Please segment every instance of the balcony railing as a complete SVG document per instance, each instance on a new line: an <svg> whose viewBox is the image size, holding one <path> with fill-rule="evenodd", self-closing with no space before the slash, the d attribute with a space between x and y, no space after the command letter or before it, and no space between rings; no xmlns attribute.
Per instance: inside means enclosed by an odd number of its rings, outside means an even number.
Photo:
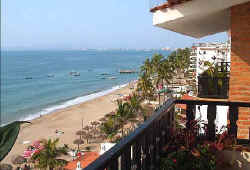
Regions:
<svg viewBox="0 0 250 170"><path fill-rule="evenodd" d="M186 116L187 118L186 127L190 127L191 121L195 119L195 111L196 105L208 105L207 111L208 125L208 135L206 138L213 140L215 139L215 129L216 109L216 105L229 106L229 115L230 125L229 133L232 135L237 136L237 126L236 122L238 119L239 107L250 107L250 103L236 102L214 101L183 100L176 100L170 99L159 107L151 117L143 124L132 133L128 136L123 139L116 145L97 159L97 160L84 169L87 170L138 170L159 169L160 159L160 152L163 146L165 146L169 139L170 135L170 130L175 128L175 104L185 104L187 109L186 110ZM241 142L249 142L249 140L242 140Z"/></svg>
<svg viewBox="0 0 250 170"><path fill-rule="evenodd" d="M198 97L203 98L214 98L223 99L227 99L229 94L229 77L215 77L211 78L211 77L198 76Z"/></svg>

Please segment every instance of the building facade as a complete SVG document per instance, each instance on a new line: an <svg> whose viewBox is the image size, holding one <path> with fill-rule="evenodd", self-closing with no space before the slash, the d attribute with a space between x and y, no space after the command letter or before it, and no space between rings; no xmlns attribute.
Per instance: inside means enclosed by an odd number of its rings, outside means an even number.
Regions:
<svg viewBox="0 0 250 170"><path fill-rule="evenodd" d="M167 0L150 9L153 14L153 25L161 28L166 29L196 38L199 38L221 32L230 32L229 39L231 39L230 54L230 71L229 90L229 94L226 101L231 102L250 102L250 22L250 0L235 0L231 1L225 0L211 0L207 1L201 0ZM238 119L237 124L234 128L238 129L237 133L237 137L241 139L249 139L250 127L250 108L240 108L229 111L234 114L227 117L229 118L233 116ZM199 55L203 55L201 51L208 51L208 47L204 50L205 47L200 47L199 50L195 51ZM199 60L196 60L197 67L192 66L198 68L196 72L196 76L202 71L198 66ZM229 57L225 59L229 61Z"/></svg>

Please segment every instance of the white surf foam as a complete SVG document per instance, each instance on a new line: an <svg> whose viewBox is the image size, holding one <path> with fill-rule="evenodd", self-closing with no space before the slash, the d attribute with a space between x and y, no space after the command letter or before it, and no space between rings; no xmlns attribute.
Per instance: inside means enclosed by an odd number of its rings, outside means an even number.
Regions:
<svg viewBox="0 0 250 170"><path fill-rule="evenodd" d="M85 96L78 97L74 99L64 102L58 105L56 105L46 108L39 112L35 114L32 114L20 119L22 121L29 121L37 118L43 115L45 115L56 111L62 109L66 108L70 106L76 105L84 102L89 101L94 99L108 94L124 87L128 85L130 83L126 83L126 84L115 86L110 89L102 91L95 93L90 94Z"/></svg>

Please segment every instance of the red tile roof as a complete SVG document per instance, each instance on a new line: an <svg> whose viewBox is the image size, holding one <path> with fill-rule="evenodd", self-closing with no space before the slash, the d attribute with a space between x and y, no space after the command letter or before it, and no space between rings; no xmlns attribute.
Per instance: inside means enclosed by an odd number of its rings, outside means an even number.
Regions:
<svg viewBox="0 0 250 170"><path fill-rule="evenodd" d="M85 168L86 167L91 163L96 160L99 156L100 155L96 152L85 152L87 153L83 153L85 154L80 158L70 162L63 168L66 170L75 170L77 166L77 162L80 161L81 165L81 168Z"/></svg>
<svg viewBox="0 0 250 170"><path fill-rule="evenodd" d="M150 12L154 12L158 10L167 9L165 8L170 8L178 4L179 4L183 3L187 1L192 1L190 0L166 0L166 2L161 5L155 7L150 9Z"/></svg>
<svg viewBox="0 0 250 170"><path fill-rule="evenodd" d="M181 99L184 100L194 100L197 98L195 97L187 95L189 94L184 94ZM176 104L176 107L186 110L186 104Z"/></svg>

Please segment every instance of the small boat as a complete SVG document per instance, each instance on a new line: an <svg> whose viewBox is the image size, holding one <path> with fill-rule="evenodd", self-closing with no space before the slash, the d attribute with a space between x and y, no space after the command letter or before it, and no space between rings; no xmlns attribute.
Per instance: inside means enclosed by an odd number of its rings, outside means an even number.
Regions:
<svg viewBox="0 0 250 170"><path fill-rule="evenodd" d="M109 73L102 73L99 75L109 75Z"/></svg>
<svg viewBox="0 0 250 170"><path fill-rule="evenodd" d="M77 73L73 74L73 76L80 76L80 73L79 72L75 72Z"/></svg>
<svg viewBox="0 0 250 170"><path fill-rule="evenodd" d="M33 78L31 77L25 77L26 80L31 79Z"/></svg>
<svg viewBox="0 0 250 170"><path fill-rule="evenodd" d="M80 76L80 72L72 71L69 73L71 76Z"/></svg>
<svg viewBox="0 0 250 170"><path fill-rule="evenodd" d="M127 74L136 73L136 71L134 70L120 70L119 73L121 74L126 73Z"/></svg>
<svg viewBox="0 0 250 170"><path fill-rule="evenodd" d="M72 71L68 74L72 75L78 73L76 71Z"/></svg>
<svg viewBox="0 0 250 170"><path fill-rule="evenodd" d="M113 79L118 79L115 77L108 77L108 79L112 80Z"/></svg>
<svg viewBox="0 0 250 170"><path fill-rule="evenodd" d="M50 78L55 77L53 74L48 74L47 77Z"/></svg>

